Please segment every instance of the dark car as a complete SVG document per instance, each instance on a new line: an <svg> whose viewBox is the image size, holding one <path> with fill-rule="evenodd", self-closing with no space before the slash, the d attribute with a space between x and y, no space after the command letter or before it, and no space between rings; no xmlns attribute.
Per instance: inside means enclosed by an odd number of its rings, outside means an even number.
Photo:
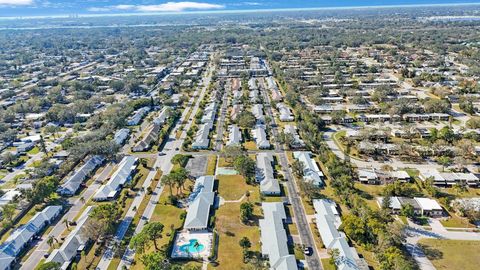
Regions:
<svg viewBox="0 0 480 270"><path fill-rule="evenodd" d="M160 156L164 156L167 155L163 152L159 152L158 155Z"/></svg>

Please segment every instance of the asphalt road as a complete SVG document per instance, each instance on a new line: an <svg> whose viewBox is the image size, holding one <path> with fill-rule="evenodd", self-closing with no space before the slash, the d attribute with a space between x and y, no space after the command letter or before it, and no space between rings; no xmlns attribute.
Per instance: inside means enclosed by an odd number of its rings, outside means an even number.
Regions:
<svg viewBox="0 0 480 270"><path fill-rule="evenodd" d="M296 224L302 244L307 247L311 247L314 251L311 256L306 256L305 258L309 269L315 270L319 269L323 269L318 256L317 250L309 224L306 217L306 213L301 200L294 177L292 175L283 146L275 140L274 145L279 157L279 162L282 168L283 173L285 177L288 191L288 197L293 208L295 224ZM273 138L279 138L278 126L275 121L274 115L272 109L270 99L264 87L261 87L261 91L264 97L265 103L265 111L271 120L270 127Z"/></svg>

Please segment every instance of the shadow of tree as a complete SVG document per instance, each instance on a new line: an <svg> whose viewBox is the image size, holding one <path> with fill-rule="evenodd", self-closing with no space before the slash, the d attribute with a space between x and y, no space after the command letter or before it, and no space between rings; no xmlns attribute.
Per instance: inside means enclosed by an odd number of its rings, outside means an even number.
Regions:
<svg viewBox="0 0 480 270"><path fill-rule="evenodd" d="M423 244L419 244L420 248L421 248L428 259L433 260L438 260L443 258L443 252L439 250Z"/></svg>

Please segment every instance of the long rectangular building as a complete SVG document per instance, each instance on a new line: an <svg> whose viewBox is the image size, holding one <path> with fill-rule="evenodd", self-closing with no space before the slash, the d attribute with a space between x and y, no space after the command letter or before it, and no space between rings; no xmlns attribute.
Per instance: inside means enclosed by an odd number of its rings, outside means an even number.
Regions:
<svg viewBox="0 0 480 270"><path fill-rule="evenodd" d="M73 196L78 190L83 181L87 179L92 173L95 170L103 163L105 159L101 156L93 156L85 162L86 163L76 171L59 187L58 191L61 195L68 196Z"/></svg>
<svg viewBox="0 0 480 270"><path fill-rule="evenodd" d="M12 269L17 261L18 257L35 237L41 233L46 226L59 216L63 208L62 206L59 205L55 206L48 206L31 218L29 222L13 231L4 243L0 247L0 270L7 270Z"/></svg>
<svg viewBox="0 0 480 270"><path fill-rule="evenodd" d="M64 270L68 269L70 265L75 258L85 247L90 239L90 237L84 233L82 229L88 220L90 212L93 210L94 206L88 206L77 221L77 224L74 229L70 232L65 240L60 247L60 248L53 250L45 262L56 262L60 264L60 269Z"/></svg>
<svg viewBox="0 0 480 270"><path fill-rule="evenodd" d="M98 201L104 201L114 199L118 195L119 191L123 188L124 184L130 180L133 174L136 169L138 161L138 158L133 156L125 156L122 160L118 165L117 169L106 184L100 187L98 191L94 194L93 200Z"/></svg>
<svg viewBox="0 0 480 270"><path fill-rule="evenodd" d="M367 270L368 266L364 260L360 258L354 247L349 246L348 242L344 233L339 231L338 229L341 224L341 220L339 212L337 211L335 202L325 199L314 199L313 203L316 214L315 215L316 226L324 244L326 249L337 249L339 253L338 258L336 261L336 269L343 270Z"/></svg>
<svg viewBox="0 0 480 270"><path fill-rule="evenodd" d="M256 178L260 185L260 193L267 195L280 195L281 191L280 186L278 180L274 176L273 165L272 167L273 161L273 157L271 153L259 153L256 157L257 170L256 171Z"/></svg>
<svg viewBox="0 0 480 270"><path fill-rule="evenodd" d="M284 226L284 222L287 216L286 215L283 203L279 202L262 202L262 207L264 218L259 220L259 224L261 232L261 236L260 239L262 256L268 258L270 267L271 270L294 270L298 269L295 256L289 253L287 235Z"/></svg>

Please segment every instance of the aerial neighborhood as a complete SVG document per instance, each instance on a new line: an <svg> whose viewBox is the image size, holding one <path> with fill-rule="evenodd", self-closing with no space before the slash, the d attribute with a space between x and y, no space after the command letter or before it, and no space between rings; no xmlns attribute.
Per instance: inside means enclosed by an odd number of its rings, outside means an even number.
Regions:
<svg viewBox="0 0 480 270"><path fill-rule="evenodd" d="M446 7L442 5L430 7L289 10L256 12L223 12L137 16L92 15L51 18L0 20L0 270L23 269L55 270L62 269L232 270L238 269L293 270L299 269L388 270L478 269L480 244L480 53L478 5ZM145 12L141 6L122 5L90 8L91 12L112 10ZM182 2L189 7L171 12L201 9L189 2Z"/></svg>

